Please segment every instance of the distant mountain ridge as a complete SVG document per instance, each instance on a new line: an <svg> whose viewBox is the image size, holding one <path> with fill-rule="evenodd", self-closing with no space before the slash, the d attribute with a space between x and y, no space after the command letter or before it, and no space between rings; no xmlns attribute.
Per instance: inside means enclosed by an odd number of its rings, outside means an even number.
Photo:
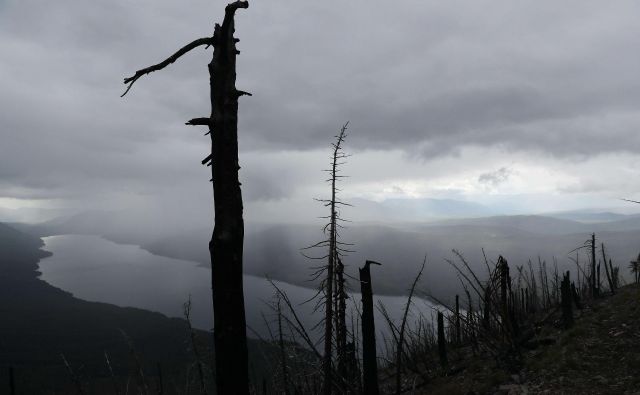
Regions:
<svg viewBox="0 0 640 395"><path fill-rule="evenodd" d="M558 261L561 269L572 265L568 258L568 252L582 245L594 231L599 241L605 242L608 252L625 276L627 263L637 256L640 248L640 216L625 216L621 219L595 223L588 223L554 217L535 215L513 215L444 220L427 222L412 221L372 224L350 223L342 233L344 240L355 244L355 252L344 258L348 273L357 278L357 269L367 258L386 263L379 271L378 292L393 295L404 294L417 267L426 254L428 262L426 278L432 277L430 291L439 296L450 296L452 287L459 283L445 259L453 258L452 249L456 249L465 255L473 266L483 272L484 266L483 249L491 261L502 255L515 265L524 265L530 260L537 262L538 257L549 262ZM139 245L157 255L194 261L208 266L210 262L208 247L210 229L175 230L169 226L152 226L142 222L130 227L126 214L115 215L97 212L69 218L63 221L51 221L40 226L28 226L24 229L39 235L66 233L81 233L101 235L115 242ZM319 225L305 224L254 224L246 222L244 270L246 274L265 276L306 287L316 287L316 283L309 281L310 267L319 264L304 257L300 250L325 238ZM323 255L323 251L309 250L305 254ZM155 233L155 228L162 228L161 232ZM614 217L602 215L609 219Z"/></svg>
<svg viewBox="0 0 640 395"><path fill-rule="evenodd" d="M512 216L497 216L467 219L457 219L447 220L424 225L427 226L443 226L462 225L485 226L493 226L510 227L533 233L546 234L567 234L584 232L592 229L584 224L571 220L535 215L516 215ZM640 230L640 222L638 226Z"/></svg>
<svg viewBox="0 0 640 395"><path fill-rule="evenodd" d="M418 222L428 220L451 218L480 217L484 216L497 215L501 213L489 207L478 203L452 199L420 198L411 199L405 198L397 198L387 199L379 202L358 198L348 201L354 206L349 209L349 213L355 218L366 220L391 221L392 222L405 221Z"/></svg>
<svg viewBox="0 0 640 395"><path fill-rule="evenodd" d="M596 223L620 221L640 217L640 214L623 214L606 211L590 210L577 210L573 211L569 211L545 213L539 215L561 219L565 219L585 223Z"/></svg>

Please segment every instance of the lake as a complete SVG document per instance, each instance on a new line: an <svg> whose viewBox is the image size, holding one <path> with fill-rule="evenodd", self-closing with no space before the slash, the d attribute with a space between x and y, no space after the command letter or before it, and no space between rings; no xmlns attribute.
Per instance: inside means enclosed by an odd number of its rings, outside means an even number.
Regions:
<svg viewBox="0 0 640 395"><path fill-rule="evenodd" d="M98 236L78 235L61 235L43 238L45 245L44 249L51 252L52 256L42 259L39 264L42 279L48 283L71 293L82 300L105 302L125 307L135 307L162 313L171 317L183 317L183 304L191 295L192 305L192 322L195 327L207 330L213 327L213 313L211 295L211 270L194 262L154 255L136 245L117 244ZM266 303L274 300L274 288L266 278L244 275L245 305L249 337L269 337L269 330L264 320L272 322L276 317ZM314 302L302 303L316 295L316 290L279 282L275 282L288 296L295 306L297 313L305 327L311 328L319 321L322 311L313 314ZM374 296L374 303L383 303L391 318L400 321L407 298L398 296ZM431 321L435 304L425 299L415 297L408 322L414 322L420 313ZM379 341L390 333L381 313L376 311L376 325ZM360 293L350 293L350 306L360 306ZM315 340L320 339L321 331L317 330L312 335ZM373 287L375 293L375 269L373 269Z"/></svg>

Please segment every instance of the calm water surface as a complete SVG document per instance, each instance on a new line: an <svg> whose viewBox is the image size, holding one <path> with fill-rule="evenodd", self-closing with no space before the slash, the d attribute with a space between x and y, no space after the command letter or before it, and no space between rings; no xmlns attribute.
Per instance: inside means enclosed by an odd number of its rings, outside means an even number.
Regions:
<svg viewBox="0 0 640 395"><path fill-rule="evenodd" d="M213 312L211 297L210 269L199 266L196 262L181 260L154 255L135 245L117 244L98 236L76 235L44 237L45 249L54 254L40 261L41 278L52 285L67 291L80 299L110 303L120 306L134 307L155 311L174 317L183 317L183 304L191 295L193 325L202 329L211 329ZM266 279L244 275L244 285L247 323L251 329L247 334L256 337L252 330L264 337L270 336L262 315L269 320L273 319L273 311L265 304L273 299L275 289ZM321 312L313 314L313 302L301 304L315 295L315 290L283 283L276 282L296 306L297 313L306 327L310 328L319 320ZM406 297L380 296L375 302L382 301L392 318L400 320L406 301ZM411 320L421 313L430 318L434 312L431 302L416 298L412 308ZM381 314L376 311L376 323L380 338L389 334ZM360 305L360 294L353 293L350 302Z"/></svg>

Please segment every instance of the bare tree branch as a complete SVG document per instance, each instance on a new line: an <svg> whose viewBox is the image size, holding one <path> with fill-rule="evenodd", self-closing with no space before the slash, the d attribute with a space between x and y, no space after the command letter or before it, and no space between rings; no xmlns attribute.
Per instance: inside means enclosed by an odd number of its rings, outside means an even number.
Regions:
<svg viewBox="0 0 640 395"><path fill-rule="evenodd" d="M209 46L214 44L214 37L207 37L195 40L180 49L162 62L137 71L135 73L132 77L124 78L124 84L129 85L125 91L120 97L124 97L129 91L137 80L141 77L145 75L162 69L173 63L182 56L188 52L200 46L205 45Z"/></svg>

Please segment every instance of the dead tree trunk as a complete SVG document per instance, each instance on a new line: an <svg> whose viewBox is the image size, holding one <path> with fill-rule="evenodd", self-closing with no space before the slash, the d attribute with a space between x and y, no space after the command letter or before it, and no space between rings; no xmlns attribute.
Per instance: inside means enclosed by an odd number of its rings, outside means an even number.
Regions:
<svg viewBox="0 0 640 395"><path fill-rule="evenodd" d="M346 298L344 274L344 265L339 257L337 258L336 275L337 320L336 335L337 345L338 369L338 373L343 380L347 378L347 337L346 314Z"/></svg>
<svg viewBox="0 0 640 395"><path fill-rule="evenodd" d="M137 71L134 76L124 79L128 86L124 96L138 79L144 75L164 68L191 50L200 46L213 46L213 57L208 66L210 77L210 94L212 110L209 118L195 118L186 124L208 126L212 144L210 155L202 163L211 163L214 200L215 224L209 247L212 266L212 289L214 313L214 334L217 394L249 394L249 388L246 330L242 271L244 230L242 197L238 175L239 170L237 125L238 119L238 98L249 93L236 89L236 57L239 52L236 48L237 39L233 38L235 13L238 8L248 9L248 1L236 1L226 6L222 26L216 24L213 37L200 38L187 45L159 64Z"/></svg>
<svg viewBox="0 0 640 395"><path fill-rule="evenodd" d="M595 241L595 233L593 233L591 240L591 260L592 258L591 265L591 293L594 298L598 296L598 290L596 284L597 279L596 266L596 255L595 250L596 246Z"/></svg>
<svg viewBox="0 0 640 395"><path fill-rule="evenodd" d="M328 226L329 234L329 247L328 260L326 268L326 278L324 283L325 289L325 322L324 345L324 353L322 365L323 371L323 393L326 395L331 395L334 382L332 364L332 346L334 327L333 329L334 313L334 303L336 303L336 291L334 287L336 267L338 260L338 249L337 230L339 215L336 208L338 204L344 204L337 200L337 180L341 177L338 173L339 162L347 156L341 150L341 146L346 136L347 122L342 128L333 147L333 152L330 172L331 192L331 199L322 201L330 208L329 222Z"/></svg>
<svg viewBox="0 0 640 395"><path fill-rule="evenodd" d="M327 267L327 278L325 286L325 313L324 348L324 354L322 363L323 377L323 393L326 395L331 395L332 391L332 345L334 312L333 311L333 292L334 262L333 247L335 242L333 232L331 233L330 240L330 248L329 261Z"/></svg>
<svg viewBox="0 0 640 395"><path fill-rule="evenodd" d="M597 285L596 287L597 295L600 296L600 292L602 284L601 283L601 265L600 261L597 265Z"/></svg>
<svg viewBox="0 0 640 395"><path fill-rule="evenodd" d="M571 272L567 271L563 278L561 285L561 295L562 315L564 327L567 329L573 325L572 296L572 290L570 282L570 273Z"/></svg>
<svg viewBox="0 0 640 395"><path fill-rule="evenodd" d="M239 169L237 125L238 121L238 98L245 93L235 88L236 72L236 57L239 52L234 44L238 41L233 37L234 30L234 14L237 8L247 8L249 3L238 1L227 6L222 27L216 26L214 37L215 41L213 58L209 65L212 110L209 128L212 144L212 173L215 208L215 226L209 246L212 264L212 288L214 312L214 333L217 394L248 394L249 388L246 329L243 287L243 241L244 237L243 204L238 173Z"/></svg>
<svg viewBox="0 0 640 395"><path fill-rule="evenodd" d="M456 294L455 299L455 336L456 346L460 346L462 342L461 337L461 320L459 306L459 296L460 295Z"/></svg>
<svg viewBox="0 0 640 395"><path fill-rule="evenodd" d="M476 355L477 347L476 335L475 334L476 330L476 326L477 320L473 317L475 317L473 310L473 306L471 296L469 290L465 289L466 294L468 303L467 317L465 325L467 334L466 337L471 343L474 356Z"/></svg>
<svg viewBox="0 0 640 395"><path fill-rule="evenodd" d="M438 350L441 366L443 370L447 368L448 362L447 354L446 349L446 342L444 328L444 318L442 312L438 311L437 316L437 334Z"/></svg>
<svg viewBox="0 0 640 395"><path fill-rule="evenodd" d="M503 312L505 316L508 308L508 301L507 297L508 293L509 268L506 260L501 256L499 256L498 263L499 276L501 297L500 296L501 305Z"/></svg>
<svg viewBox="0 0 640 395"><path fill-rule="evenodd" d="M609 259L609 268L611 275L614 288L617 289L619 285L619 274L618 272L619 268L617 267L614 268L612 265L612 261L613 260Z"/></svg>
<svg viewBox="0 0 640 395"><path fill-rule="evenodd" d="M379 395L378 378L378 371L376 351L375 328L373 298L370 268L371 264L381 265L379 263L371 261L366 261L364 267L359 270L362 299L362 311L363 367L363 394Z"/></svg>
<svg viewBox="0 0 640 395"><path fill-rule="evenodd" d="M609 270L610 266L607 263L606 255L605 250L604 243L601 243L601 251L605 268L605 271L609 287L612 294L615 294L615 285L613 279L613 272Z"/></svg>

